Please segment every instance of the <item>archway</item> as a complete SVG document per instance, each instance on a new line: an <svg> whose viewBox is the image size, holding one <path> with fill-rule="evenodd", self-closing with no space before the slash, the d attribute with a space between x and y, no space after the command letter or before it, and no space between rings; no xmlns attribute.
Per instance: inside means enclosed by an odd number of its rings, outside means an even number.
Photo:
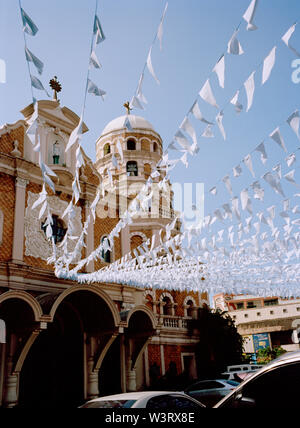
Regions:
<svg viewBox="0 0 300 428"><path fill-rule="evenodd" d="M112 302L106 294L95 287L80 287L76 286L59 294L41 296L40 301L44 310L52 319L47 329L41 332L28 353L21 372L19 402L19 407L52 408L75 408L88 399L98 395L98 372L95 368L97 360L104 347L108 342L116 328L117 313Z"/></svg>

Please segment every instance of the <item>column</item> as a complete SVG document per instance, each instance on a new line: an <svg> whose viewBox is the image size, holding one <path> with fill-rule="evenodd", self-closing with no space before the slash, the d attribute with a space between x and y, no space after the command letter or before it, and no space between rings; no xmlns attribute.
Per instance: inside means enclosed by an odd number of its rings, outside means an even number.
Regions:
<svg viewBox="0 0 300 428"><path fill-rule="evenodd" d="M10 338L9 349L9 354L7 359L6 372L7 373L5 381L4 390L4 407L9 408L15 407L18 402L18 383L19 379L18 374L12 372L13 368L13 358L16 347L16 337L13 333Z"/></svg>
<svg viewBox="0 0 300 428"><path fill-rule="evenodd" d="M12 251L12 260L15 262L23 262L23 256L24 234L24 226L25 208L26 190L26 186L29 182L25 179L20 177L16 177L15 186L15 200L14 223L13 248Z"/></svg>
<svg viewBox="0 0 300 428"><path fill-rule="evenodd" d="M95 358L95 353L97 344L96 343L96 339L93 337L89 337L86 341L87 361L87 396L88 400L99 397L98 376L98 370L94 370L95 361L94 356Z"/></svg>

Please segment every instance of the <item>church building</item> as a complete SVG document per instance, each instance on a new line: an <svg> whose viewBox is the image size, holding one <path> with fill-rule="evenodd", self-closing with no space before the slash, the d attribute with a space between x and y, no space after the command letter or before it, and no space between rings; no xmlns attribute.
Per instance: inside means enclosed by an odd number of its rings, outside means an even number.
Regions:
<svg viewBox="0 0 300 428"><path fill-rule="evenodd" d="M153 368L157 368L155 377L164 377L171 363L178 375L184 372L192 379L198 378L194 348L200 338L188 333L187 320L198 316L198 309L208 303L206 294L165 290L141 289L126 284L104 283L82 284L55 276L53 265L47 262L52 253L52 246L46 236L46 213L41 215L39 207L33 207L42 189L43 182L39 163L40 159L54 171L55 193L48 188L48 202L52 211L52 229L58 256L62 250L60 246L68 227L63 214L72 197L72 182L75 174L76 144L65 152L70 135L79 123L79 117L67 107L62 107L57 99L38 101L38 130L41 153L36 152L26 133L34 110L33 103L21 111L24 118L13 123L0 126L0 407L75 407L94 397L115 393L153 388ZM80 168L80 198L75 208L74 233L79 235L100 185L102 192L96 211L95 221L89 224L82 256L86 257L106 238L119 221L127 206L135 197L162 156L164 145L159 134L147 120L128 111L126 115L116 118L106 125L96 142L96 159L94 163L83 151L84 167ZM134 219L131 224L122 229L110 250L103 251L102 256L86 265L83 272L93 272L111 264L155 236L156 246L160 240L159 231L175 219L171 183L168 189L158 189L156 197L149 201L148 214ZM171 234L178 233L181 225L177 221ZM123 125L127 116L131 129ZM89 131L84 123L83 132Z"/></svg>

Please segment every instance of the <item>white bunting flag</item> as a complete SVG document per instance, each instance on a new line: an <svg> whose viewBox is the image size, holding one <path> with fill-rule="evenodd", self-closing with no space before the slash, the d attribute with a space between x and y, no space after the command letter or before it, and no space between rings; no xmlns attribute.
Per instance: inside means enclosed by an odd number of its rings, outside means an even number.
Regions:
<svg viewBox="0 0 300 428"><path fill-rule="evenodd" d="M248 31L252 31L257 29L257 27L253 22L254 16L256 11L258 0L252 0L249 6L243 16L243 18L247 23L247 29Z"/></svg>
<svg viewBox="0 0 300 428"><path fill-rule="evenodd" d="M240 165L239 165L234 168L233 169L233 173L234 177L238 177L240 176L242 172L242 167L241 169Z"/></svg>
<svg viewBox="0 0 300 428"><path fill-rule="evenodd" d="M279 127L277 127L270 135L271 138L286 152L287 152L287 150L285 146L284 141L281 135Z"/></svg>
<svg viewBox="0 0 300 428"><path fill-rule="evenodd" d="M243 210L247 210L251 215L252 213L252 208L251 201L248 194L248 189L243 189L241 192L240 196L241 200L241 205Z"/></svg>
<svg viewBox="0 0 300 428"><path fill-rule="evenodd" d="M127 115L124 121L124 125L123 125L127 130L132 131L133 129L132 127L128 116Z"/></svg>
<svg viewBox="0 0 300 428"><path fill-rule="evenodd" d="M166 12L168 7L168 3L166 3L161 20L158 28L157 35L158 38L160 42L160 50L162 50L162 44L163 28L163 24Z"/></svg>
<svg viewBox="0 0 300 428"><path fill-rule="evenodd" d="M226 217L223 218L225 218L229 217L231 220L232 216L232 211L229 204L223 204L222 206L226 214Z"/></svg>
<svg viewBox="0 0 300 428"><path fill-rule="evenodd" d="M216 117L216 122L220 131L222 135L224 140L226 140L226 135L222 121L223 119L224 114L223 111L220 111Z"/></svg>
<svg viewBox="0 0 300 428"><path fill-rule="evenodd" d="M107 93L103 90L97 87L94 82L92 82L89 78L88 81L88 88L87 86L88 93L90 93L96 96L101 96L104 101L104 97L106 94Z"/></svg>
<svg viewBox="0 0 300 428"><path fill-rule="evenodd" d="M147 104L147 101L145 97L142 92L142 87L144 75L144 73L142 73L140 77L137 90L136 95L139 100L145 104Z"/></svg>
<svg viewBox="0 0 300 428"><path fill-rule="evenodd" d="M269 79L270 75L275 63L276 55L276 45L271 51L267 57L265 59L263 64L262 81L262 85Z"/></svg>
<svg viewBox="0 0 300 428"><path fill-rule="evenodd" d="M32 62L35 66L37 70L40 75L42 74L44 65L42 61L37 58L26 46L25 48L25 53L27 61Z"/></svg>
<svg viewBox="0 0 300 428"><path fill-rule="evenodd" d="M282 38L283 41L290 50L298 57L300 57L300 53L293 47L291 46L289 42L290 38L294 32L295 31L296 23L292 25L284 35Z"/></svg>
<svg viewBox="0 0 300 428"><path fill-rule="evenodd" d="M224 88L225 76L225 57L223 54L222 56L219 60L215 66L213 70L217 75L220 87Z"/></svg>
<svg viewBox="0 0 300 428"><path fill-rule="evenodd" d="M290 154L286 159L285 159L287 163L287 166L290 167L296 162L296 157L295 153Z"/></svg>
<svg viewBox="0 0 300 428"><path fill-rule="evenodd" d="M137 96L133 96L130 102L130 106L131 108L134 107L144 110L144 108Z"/></svg>
<svg viewBox="0 0 300 428"><path fill-rule="evenodd" d="M96 44L98 44L104 41L105 40L105 36L102 29L100 21L97 15L95 15L94 22L94 27L93 31L95 36L96 36Z"/></svg>
<svg viewBox="0 0 300 428"><path fill-rule="evenodd" d="M247 99L247 111L246 109L247 113L251 107L253 102L253 98L255 89L255 84L254 77L255 71L254 71L245 82L244 85L246 91Z"/></svg>
<svg viewBox="0 0 300 428"><path fill-rule="evenodd" d="M280 181L282 177L281 170L281 164L276 164L278 165L275 165L272 169L275 173L277 177L278 180Z"/></svg>
<svg viewBox="0 0 300 428"><path fill-rule="evenodd" d="M152 46L151 46L148 54L147 61L147 66L150 73L157 83L157 84L161 84L160 83L154 71L151 58L152 48Z"/></svg>
<svg viewBox="0 0 300 428"><path fill-rule="evenodd" d="M199 92L200 97L205 101L215 107L218 108L215 98L212 92L209 80L208 78L207 80L200 91Z"/></svg>
<svg viewBox="0 0 300 428"><path fill-rule="evenodd" d="M243 108L242 104L240 104L238 100L239 94L239 89L231 100L230 103L234 105L235 106L235 110L238 114L239 113L241 112Z"/></svg>
<svg viewBox="0 0 300 428"><path fill-rule="evenodd" d="M298 186L294 178L295 170L293 170L284 175L284 178L291 183L297 186Z"/></svg>
<svg viewBox="0 0 300 428"><path fill-rule="evenodd" d="M98 59L94 50L93 50L90 57L90 61L89 63L90 67L95 67L93 68L100 69L102 67Z"/></svg>
<svg viewBox="0 0 300 428"><path fill-rule="evenodd" d="M174 138L178 143L184 150L190 150L191 146L189 142L183 133L179 130L178 130L175 135Z"/></svg>
<svg viewBox="0 0 300 428"><path fill-rule="evenodd" d="M228 175L224 177L223 177L222 181L223 181L229 193L232 194L232 188L229 175Z"/></svg>
<svg viewBox="0 0 300 428"><path fill-rule="evenodd" d="M264 199L264 190L265 189L261 188L259 181L255 181L249 186L253 189L254 195L254 199L259 199L257 200L263 201Z"/></svg>
<svg viewBox="0 0 300 428"><path fill-rule="evenodd" d="M120 140L118 140L116 144L117 149L121 159L122 164L123 162L123 151L122 146Z"/></svg>
<svg viewBox="0 0 300 428"><path fill-rule="evenodd" d="M241 219L240 212L238 207L239 203L239 199L237 197L233 197L235 198L232 198L232 208L233 208L232 210L235 215L240 222Z"/></svg>
<svg viewBox="0 0 300 428"><path fill-rule="evenodd" d="M72 146L78 141L79 142L82 137L83 131L82 126L83 128L83 124L82 115L79 121L79 123L75 129L72 132L69 138L69 140L66 147L65 152L67 152L70 148Z"/></svg>
<svg viewBox="0 0 300 428"><path fill-rule="evenodd" d="M213 195L215 196L217 193L217 188L215 187L212 188L208 191Z"/></svg>
<svg viewBox="0 0 300 428"><path fill-rule="evenodd" d="M295 133L298 138L299 140L300 138L299 133L299 129L300 119L299 112L297 109L287 120L287 122L292 129Z"/></svg>
<svg viewBox="0 0 300 428"><path fill-rule="evenodd" d="M212 131L212 125L207 125L203 133L202 132L202 137L209 138L213 138L214 136L214 135Z"/></svg>
<svg viewBox="0 0 300 428"><path fill-rule="evenodd" d="M255 176L255 174L253 170L251 155L249 153L243 160L245 164L251 173L254 178Z"/></svg>
<svg viewBox="0 0 300 428"><path fill-rule="evenodd" d="M214 125L212 124L214 123L210 122L204 118L201 112L198 104L196 100L190 110L190 111L194 116L194 117L200 121L209 125Z"/></svg>
<svg viewBox="0 0 300 428"><path fill-rule="evenodd" d="M237 36L238 30L236 30L232 36L228 44L227 52L230 54L237 55L242 55L244 52L236 36Z"/></svg>
<svg viewBox="0 0 300 428"><path fill-rule="evenodd" d="M263 142L259 144L260 145L256 147L255 151L257 151L261 154L260 159L261 157L261 161L264 165L266 163L268 158L267 159L267 155L265 149L264 143Z"/></svg>
<svg viewBox="0 0 300 428"><path fill-rule="evenodd" d="M23 9L22 7L21 9L21 13L23 24L23 31L32 36L35 36L38 31L38 27L36 26L32 20L26 13Z"/></svg>
<svg viewBox="0 0 300 428"><path fill-rule="evenodd" d="M195 131L192 125L188 119L187 115L183 120L180 126L181 130L182 129L189 134L195 144L197 144L196 132Z"/></svg>
<svg viewBox="0 0 300 428"><path fill-rule="evenodd" d="M285 195L282 189L279 181L274 178L271 172L266 172L268 173L264 174L262 178L271 186L276 193L281 194L284 198L285 196Z"/></svg>

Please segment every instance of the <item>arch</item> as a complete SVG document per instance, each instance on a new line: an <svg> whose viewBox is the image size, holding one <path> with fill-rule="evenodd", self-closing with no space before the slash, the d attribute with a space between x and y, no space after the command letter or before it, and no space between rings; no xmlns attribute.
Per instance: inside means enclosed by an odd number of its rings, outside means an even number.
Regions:
<svg viewBox="0 0 300 428"><path fill-rule="evenodd" d="M174 303L174 299L172 295L168 292L163 292L165 293L162 293L160 297L160 301L163 301L164 298L167 297L171 300L172 303Z"/></svg>
<svg viewBox="0 0 300 428"><path fill-rule="evenodd" d="M142 238L143 239L143 243L147 241L148 240L147 236L142 232L138 231L136 232L131 232L129 236L130 239L135 236L138 236Z"/></svg>
<svg viewBox="0 0 300 428"><path fill-rule="evenodd" d="M95 294L103 300L107 305L111 311L115 326L118 327L121 321L119 313L114 303L111 299L107 294L107 293L100 289L94 285L86 285L82 286L74 286L68 289L61 293L54 303L51 309L50 313L50 317L53 322L56 311L63 300L68 296L79 291L88 291Z"/></svg>
<svg viewBox="0 0 300 428"><path fill-rule="evenodd" d="M145 305L136 305L138 306L134 306L129 312L128 311L126 323L127 321L127 327L129 326L129 322L132 315L136 312L140 311L145 313L149 317L152 324L153 329L156 330L157 328L157 322L156 318L151 310Z"/></svg>
<svg viewBox="0 0 300 428"><path fill-rule="evenodd" d="M197 307L195 300L193 297L193 296L188 295L184 300L183 304L184 310L184 316L188 317L192 317L193 310ZM191 302L191 304L188 303Z"/></svg>
<svg viewBox="0 0 300 428"><path fill-rule="evenodd" d="M126 164L126 172L128 175L129 176L138 176L138 165L137 161L128 161Z"/></svg>
<svg viewBox="0 0 300 428"><path fill-rule="evenodd" d="M4 293L0 295L0 304L9 299L19 299L25 301L31 308L33 310L34 316L35 321L39 322L40 321L42 316L43 316L43 312L41 306L33 296L26 292L21 290L12 290Z"/></svg>
<svg viewBox="0 0 300 428"><path fill-rule="evenodd" d="M187 305L189 300L192 301L194 306L198 306L196 304L195 298L193 296L187 295L184 300L183 304L186 305Z"/></svg>
<svg viewBox="0 0 300 428"><path fill-rule="evenodd" d="M111 153L111 148L110 143L106 143L103 148L103 156L107 156L106 155Z"/></svg>
<svg viewBox="0 0 300 428"><path fill-rule="evenodd" d="M130 137L126 142L126 149L129 150L136 150L136 142L134 138Z"/></svg>

